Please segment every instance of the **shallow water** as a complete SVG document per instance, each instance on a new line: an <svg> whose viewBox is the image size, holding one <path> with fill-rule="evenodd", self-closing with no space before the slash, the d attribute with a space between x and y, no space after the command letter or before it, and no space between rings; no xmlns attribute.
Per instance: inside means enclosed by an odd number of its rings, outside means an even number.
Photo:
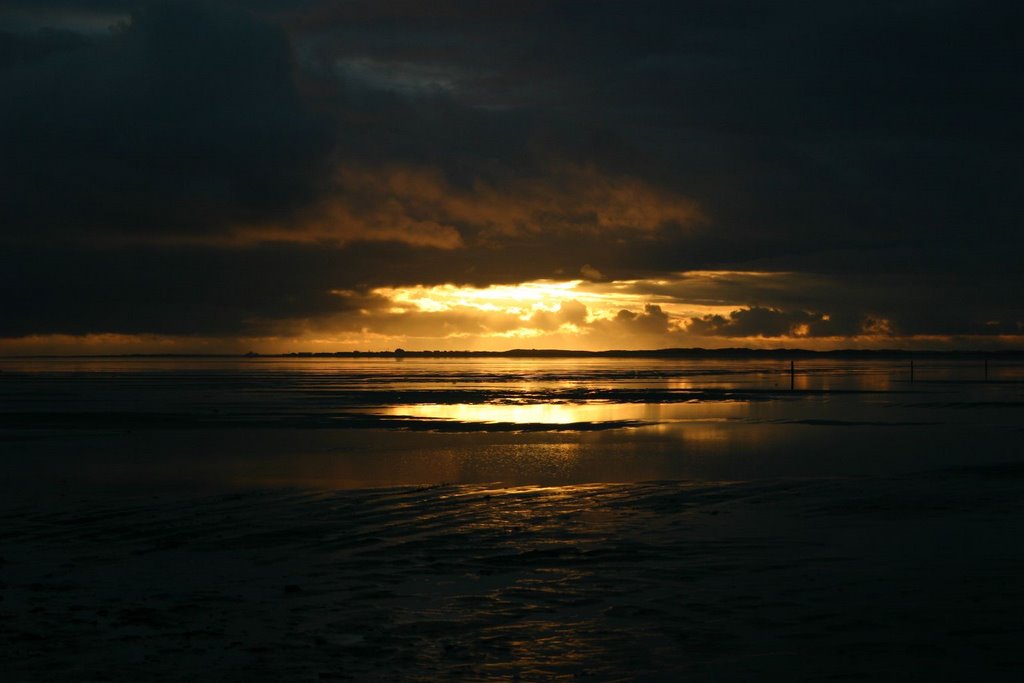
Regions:
<svg viewBox="0 0 1024 683"><path fill-rule="evenodd" d="M123 359L9 359L0 361L0 439L9 446L0 462L8 493L120 487L130 490L171 485L213 489L257 486L351 487L496 482L555 485L671 479L721 480L779 476L818 476L896 473L960 464L999 462L1018 457L1024 418L1024 365L992 362L986 377L980 361L918 361L912 380L906 361L799 360L791 377L788 362L633 359L294 359Z"/></svg>
<svg viewBox="0 0 1024 683"><path fill-rule="evenodd" d="M1024 548L1017 540L1023 515L1020 466L936 471L925 477L793 480L701 485L668 482L513 488L476 485L313 492L258 492L21 507L0 514L0 547L7 590L1 608L0 655L12 680L179 681L465 680L726 681L773 680L1018 680L1024 666L1019 646Z"/></svg>
<svg viewBox="0 0 1024 683"><path fill-rule="evenodd" d="M912 383L905 362L798 361L791 390L788 363L636 360L118 359L0 361L0 660L13 680L175 681L472 680L1021 680L1020 607L1024 601L1024 547L1018 542L1024 513L1024 367L973 363L918 363Z"/></svg>

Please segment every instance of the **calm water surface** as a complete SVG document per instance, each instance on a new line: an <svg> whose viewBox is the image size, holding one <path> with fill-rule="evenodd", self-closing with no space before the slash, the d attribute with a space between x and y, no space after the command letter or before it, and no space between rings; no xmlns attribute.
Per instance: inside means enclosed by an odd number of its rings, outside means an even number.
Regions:
<svg viewBox="0 0 1024 683"><path fill-rule="evenodd" d="M918 361L912 379L907 361L798 360L793 378L787 361L714 361L611 359L14 359L0 360L0 436L7 452L1 464L13 489L170 485L215 486L299 485L329 488L448 483L571 484L593 482L875 474L1018 459L1024 426L1024 365L992 362L987 377L980 361Z"/></svg>
<svg viewBox="0 0 1024 683"><path fill-rule="evenodd" d="M915 680L1020 680L1020 607L1024 602L1024 550L1019 541L1024 511L1024 367L992 363L987 381L980 363L918 363L912 383L905 362L798 361L791 390L788 362L729 362L648 360L371 359L135 360L0 360L0 568L4 593L0 608L0 657L15 680L596 680L600 681Z"/></svg>

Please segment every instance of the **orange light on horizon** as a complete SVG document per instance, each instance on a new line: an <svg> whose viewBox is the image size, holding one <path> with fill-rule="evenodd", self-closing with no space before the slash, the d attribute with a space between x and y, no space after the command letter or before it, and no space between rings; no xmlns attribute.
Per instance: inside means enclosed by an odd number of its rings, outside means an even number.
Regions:
<svg viewBox="0 0 1024 683"><path fill-rule="evenodd" d="M669 297L631 291L644 280L628 280L597 284L579 279L563 281L538 280L509 285L492 285L485 287L445 285L375 288L372 293L388 300L393 307L405 311L412 309L421 312L437 312L464 309L515 314L525 321L537 311L556 312L565 310L567 303L581 304L586 307L586 321L614 318L621 310L640 312L649 304L659 305L669 317L682 319L686 317L713 314L727 314L737 308L734 304L700 304L679 301Z"/></svg>

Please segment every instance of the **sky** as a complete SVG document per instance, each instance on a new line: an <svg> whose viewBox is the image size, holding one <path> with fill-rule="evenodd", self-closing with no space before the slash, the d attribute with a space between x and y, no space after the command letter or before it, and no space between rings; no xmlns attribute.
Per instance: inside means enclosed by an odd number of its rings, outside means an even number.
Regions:
<svg viewBox="0 0 1024 683"><path fill-rule="evenodd" d="M260 0L173 2L130 0L6 0L0 14L0 354L500 349L522 348L627 349L681 347L985 349L1024 348L1024 217L1022 4L1008 1L616 0Z"/></svg>

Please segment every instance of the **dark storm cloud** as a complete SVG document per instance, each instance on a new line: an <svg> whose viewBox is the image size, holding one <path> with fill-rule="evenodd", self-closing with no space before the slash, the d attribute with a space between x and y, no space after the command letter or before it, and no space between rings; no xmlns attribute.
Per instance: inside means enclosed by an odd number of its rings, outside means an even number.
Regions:
<svg viewBox="0 0 1024 683"><path fill-rule="evenodd" d="M85 241L114 234L183 234L219 230L234 222L267 220L285 215L309 199L323 172L325 153L330 151L327 127L307 111L292 82L290 49L283 30L229 10L177 3L154 5L135 14L132 23L103 38L77 39L67 33L41 32L35 35L5 34L2 39L14 57L0 75L4 96L0 111L0 171L9 199L4 206L5 237L9 240L42 235Z"/></svg>
<svg viewBox="0 0 1024 683"><path fill-rule="evenodd" d="M803 337L840 335L851 336L864 332L861 326L851 328L832 324L830 317L825 314L802 311L785 311L771 308L755 307L734 311L729 316L711 315L690 319L687 329L690 333L702 336L747 337L779 337L798 336Z"/></svg>
<svg viewBox="0 0 1024 683"><path fill-rule="evenodd" d="M0 251L0 290L5 292L0 327L0 337L53 333L83 334L93 332L224 335L266 332L277 320L324 316L350 311L364 304L357 292L339 295L330 293L337 279L330 276L337 268L335 255L309 246L295 245L233 250L214 250L182 247L148 248L141 247L83 252L74 248L13 246Z"/></svg>
<svg viewBox="0 0 1024 683"><path fill-rule="evenodd" d="M740 0L547 2L240 0L233 2L152 3L123 0L13 2L0 21L0 179L5 187L0 238L7 244L5 286L19 293L0 334L100 331L231 334L298 318L341 315L361 305L329 291L369 292L375 286L449 282L472 285L577 276L585 266L605 280L653 279L687 270L785 271L796 275L772 281L741 278L651 294L737 307L732 315L693 319L707 334L767 336L802 325L818 336L858 334L869 321L887 320L894 335L1018 334L1024 314L1016 293L1024 286L1021 221L1022 48L1014 32L1024 15L1017 3L964 1L835 3ZM632 311L640 322L662 329L653 312ZM96 25L121 17L114 33L97 32ZM155 297L173 316L145 307ZM632 186L635 202L613 193ZM660 210L631 214L628 205Z"/></svg>
<svg viewBox="0 0 1024 683"><path fill-rule="evenodd" d="M643 334L663 334L670 330L669 318L659 305L647 304L642 312L634 312L624 309L619 311L610 324L615 327L624 328L632 333Z"/></svg>
<svg viewBox="0 0 1024 683"><path fill-rule="evenodd" d="M853 336L879 329L880 320L893 335L979 335L1014 334L1024 316L1024 308L1019 297L1019 273L1005 272L977 279L972 286L963 286L963 276L954 271L922 278L921 272L891 273L868 262L866 272L839 271L827 274L802 272L749 273L737 272L697 272L669 281L639 281L628 289L631 294L717 306L738 306L730 315L694 316L687 330L695 334L737 337L749 336L778 337L806 324L801 336L822 337Z"/></svg>
<svg viewBox="0 0 1024 683"><path fill-rule="evenodd" d="M446 153L450 137L414 117L403 119L422 134L404 150L391 139L393 153L429 159L453 172L489 173L472 155L523 165L532 140L537 154L579 159L654 179L707 208L716 232L693 244L691 235L670 235L647 254L652 270L674 269L695 247L720 265L800 254L800 268L810 267L822 249L862 249L874 261L884 261L893 249L917 248L916 262L928 266L936 249L986 249L1008 239L1019 245L1021 174L1018 167L1022 82L1017 66L1022 55L1012 30L1023 14L1014 3L917 3L599 2L493 3L391 3L327 3L292 19L308 64L400 98L440 92L451 111L495 124L508 146L482 132L487 126L456 125L461 155Z"/></svg>
<svg viewBox="0 0 1024 683"><path fill-rule="evenodd" d="M0 34L0 68L5 69L28 65L62 53L72 53L90 48L92 42L88 37L71 31L51 29L28 35L12 33Z"/></svg>

